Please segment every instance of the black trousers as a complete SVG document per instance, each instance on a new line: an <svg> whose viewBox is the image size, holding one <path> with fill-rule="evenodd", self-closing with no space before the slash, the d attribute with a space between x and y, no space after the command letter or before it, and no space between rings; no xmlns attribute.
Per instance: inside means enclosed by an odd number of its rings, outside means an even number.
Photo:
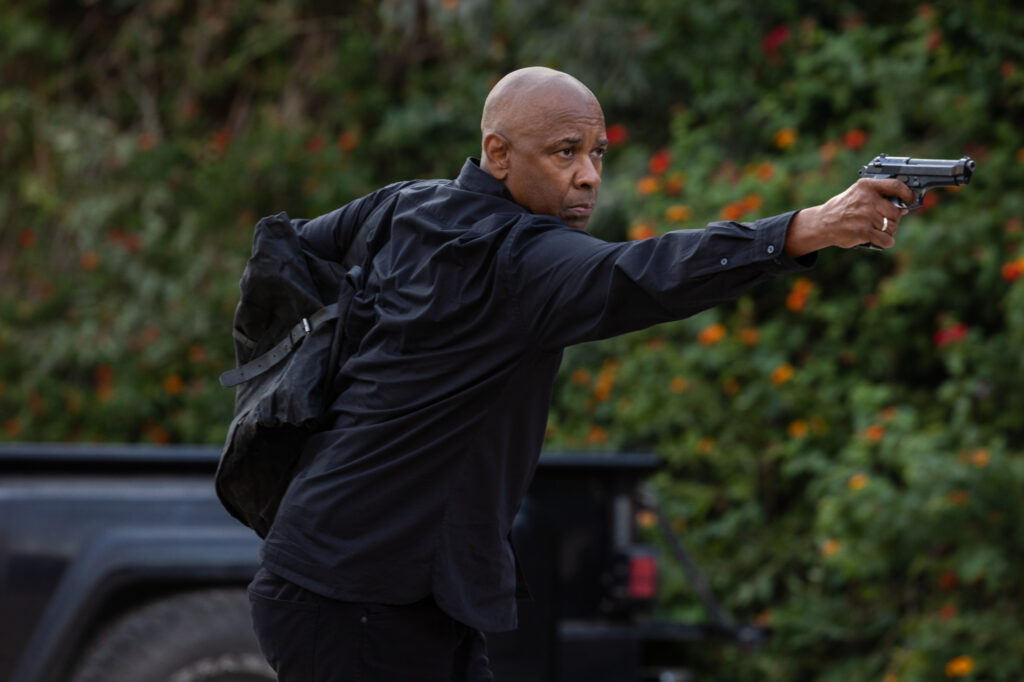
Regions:
<svg viewBox="0 0 1024 682"><path fill-rule="evenodd" d="M428 599L413 604L397 606L336 601L310 592L262 568L249 586L252 620L261 650L281 682L489 682L494 680L489 667L483 634L454 620Z"/></svg>

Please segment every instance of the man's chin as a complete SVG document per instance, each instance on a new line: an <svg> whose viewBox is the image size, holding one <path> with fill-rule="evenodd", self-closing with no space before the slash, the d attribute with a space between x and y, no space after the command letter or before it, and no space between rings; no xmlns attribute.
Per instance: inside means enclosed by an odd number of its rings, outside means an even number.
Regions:
<svg viewBox="0 0 1024 682"><path fill-rule="evenodd" d="M583 214L571 211L564 213L561 217L562 219L568 226L576 229L585 230L589 222L591 216L589 212Z"/></svg>

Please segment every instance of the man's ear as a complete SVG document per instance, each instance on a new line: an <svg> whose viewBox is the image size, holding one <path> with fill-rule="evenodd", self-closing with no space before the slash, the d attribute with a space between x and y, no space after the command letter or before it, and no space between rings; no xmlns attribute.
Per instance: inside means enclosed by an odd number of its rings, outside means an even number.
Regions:
<svg viewBox="0 0 1024 682"><path fill-rule="evenodd" d="M483 161L484 169L497 179L503 181L508 176L510 160L510 146L507 140L499 134L491 132L483 138Z"/></svg>

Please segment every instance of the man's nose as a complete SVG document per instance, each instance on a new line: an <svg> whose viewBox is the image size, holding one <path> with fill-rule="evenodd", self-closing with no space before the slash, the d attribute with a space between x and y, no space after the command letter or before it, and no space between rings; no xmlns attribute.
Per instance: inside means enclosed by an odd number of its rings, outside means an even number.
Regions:
<svg viewBox="0 0 1024 682"><path fill-rule="evenodd" d="M601 173L597 164L593 158L588 155L582 157L582 163L575 176L575 185L580 188L593 189L597 189L601 181Z"/></svg>

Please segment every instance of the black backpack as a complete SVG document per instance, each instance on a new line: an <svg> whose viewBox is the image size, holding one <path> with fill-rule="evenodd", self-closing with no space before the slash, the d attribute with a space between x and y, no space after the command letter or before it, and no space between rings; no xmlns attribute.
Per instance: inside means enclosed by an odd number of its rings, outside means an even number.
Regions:
<svg viewBox="0 0 1024 682"><path fill-rule="evenodd" d="M252 254L240 280L241 297L234 314L233 333L237 368L224 373L219 380L226 387L236 387L235 407L215 477L215 487L222 504L236 518L265 538L293 474L307 436L323 427L335 394L333 379L345 356L358 342L346 321L350 301L363 284L368 246L366 236L374 220L364 223L342 263L329 261L303 249L289 217L282 213L261 219L255 228Z"/></svg>

